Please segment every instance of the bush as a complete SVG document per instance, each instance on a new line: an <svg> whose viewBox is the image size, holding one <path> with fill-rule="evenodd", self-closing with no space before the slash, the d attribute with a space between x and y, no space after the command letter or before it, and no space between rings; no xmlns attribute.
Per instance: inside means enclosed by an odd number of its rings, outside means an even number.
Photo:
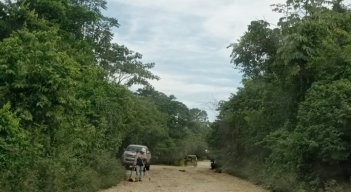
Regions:
<svg viewBox="0 0 351 192"><path fill-rule="evenodd" d="M98 176L97 180L99 180L99 188L108 188L115 185L120 181L124 179L125 173L124 167L121 165L120 161L115 159L114 156L107 152L102 153L95 156L95 161L92 165L93 169L97 172Z"/></svg>

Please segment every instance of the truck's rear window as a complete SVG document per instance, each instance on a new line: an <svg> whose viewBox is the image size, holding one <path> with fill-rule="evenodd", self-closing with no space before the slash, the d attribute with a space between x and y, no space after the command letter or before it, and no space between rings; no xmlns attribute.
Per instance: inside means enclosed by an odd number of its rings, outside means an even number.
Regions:
<svg viewBox="0 0 351 192"><path fill-rule="evenodd" d="M128 146L126 149L126 151L136 151L134 152L139 151L140 151L142 147L136 146Z"/></svg>

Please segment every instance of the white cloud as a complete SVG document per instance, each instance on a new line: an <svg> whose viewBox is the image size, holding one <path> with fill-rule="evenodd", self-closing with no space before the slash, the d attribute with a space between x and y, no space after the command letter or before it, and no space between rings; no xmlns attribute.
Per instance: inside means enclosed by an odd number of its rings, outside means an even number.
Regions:
<svg viewBox="0 0 351 192"><path fill-rule="evenodd" d="M225 49L229 44L236 41L246 30L252 20L264 19L274 23L278 20L279 16L271 11L270 5L276 2L281 3L286 0L215 0L108 0L109 9L108 14L119 19L121 26L116 32L116 42L124 44L131 49L142 53L144 62L156 62L153 72L160 76L162 80L151 82L156 89L168 95L174 95L190 108L196 107L207 110L212 121L215 117L215 103L221 100L226 100L240 86L241 76L230 63L230 49Z"/></svg>
<svg viewBox="0 0 351 192"><path fill-rule="evenodd" d="M192 80L189 76L170 73L165 72L157 74L163 77L158 81L151 81L152 85L164 93L168 95L175 95L178 100L186 104L190 108L198 108L202 109L207 110L210 120L214 120L217 113L215 110L216 108L216 103L221 100L227 100L231 93L235 92L238 85L235 85L235 83L231 82L228 83L228 79L224 78L206 80L206 82L212 81L215 83L197 83Z"/></svg>
<svg viewBox="0 0 351 192"><path fill-rule="evenodd" d="M253 0L249 1L245 0L219 0L215 1L211 0L140 0L111 0L111 2L117 2L141 8L147 10L159 10L168 14L161 18L166 19L173 15L181 15L191 17L198 17L203 19L203 32L208 35L213 37L231 40L234 38L238 38L240 34L244 31L251 20L264 19L269 21L276 22L279 15L272 12L270 5L276 3L282 3L286 0ZM144 12L150 16L149 20L157 20L157 13ZM180 28L185 26L176 26Z"/></svg>
<svg viewBox="0 0 351 192"><path fill-rule="evenodd" d="M222 7L219 11L215 13L211 16L206 17L206 21L204 23L204 29L212 36L225 39L234 41L234 40L239 38L246 30L248 24L253 20L258 20L262 19L271 21L275 24L280 15L272 12L271 11L270 2L260 1L254 1L250 3L233 3Z"/></svg>
<svg viewBox="0 0 351 192"><path fill-rule="evenodd" d="M223 93L227 94L233 91L233 86L218 86L211 84L192 83L190 78L187 76L183 75L171 74L164 73L162 74L158 74L161 76L161 80L157 81L151 81L154 86L159 88L163 90L167 93L169 94L173 94L178 93L182 95L191 95L195 93L200 93L200 94L213 92L214 93ZM215 81L219 83L221 81L227 81L227 79L222 78L224 79L215 79Z"/></svg>

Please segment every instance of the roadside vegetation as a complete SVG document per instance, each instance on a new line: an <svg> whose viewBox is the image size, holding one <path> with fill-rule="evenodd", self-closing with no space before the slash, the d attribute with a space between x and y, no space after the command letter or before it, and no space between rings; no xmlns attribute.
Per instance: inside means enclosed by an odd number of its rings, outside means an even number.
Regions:
<svg viewBox="0 0 351 192"><path fill-rule="evenodd" d="M210 125L205 111L195 108L189 108L175 97L155 90L148 81L160 78L151 72L154 63L142 63L142 55L119 43L118 38L113 36L112 30L119 26L117 19L104 16L102 11L107 8L106 0L2 0L0 6L0 191L65 191L69 192L94 191L115 185L124 177L125 172L119 161L123 148L132 143L147 145L153 153L152 163L181 165L186 154L195 154L201 158L205 157L204 151L210 146L211 156L222 170L253 181L275 191L290 192L298 191L329 192L350 191L351 173L351 9L340 0L287 0L285 4L273 5L274 10L282 14L278 24L274 25L262 20L252 21L241 38L228 47L232 49L232 62L243 74L242 87L227 101L220 102L218 119ZM141 88L132 92L131 87L136 85Z"/></svg>
<svg viewBox="0 0 351 192"><path fill-rule="evenodd" d="M179 162L187 153L199 153L205 150L206 144L204 138L209 129L206 111L198 109L190 109L173 96L168 96L155 90L147 81L160 79L149 70L154 67L154 63L143 63L141 54L130 50L113 40L112 28L118 27L118 20L103 15L102 10L107 8L106 2L102 0L20 0L14 1L0 1L0 179L0 191L94 191L114 185L123 178L125 173L118 159L122 149L130 143L145 144L153 151L153 161L172 164ZM142 88L135 93L127 89L134 85L138 85Z"/></svg>
<svg viewBox="0 0 351 192"><path fill-rule="evenodd" d="M232 53L232 63L241 70L244 76L241 87L233 94L229 100L220 103L218 119L212 125L212 132L208 140L222 169L251 180L268 187L274 191L350 191L351 161L351 54L351 11L349 6L344 5L342 0L327 1L323 0L289 0L284 4L274 6L274 10L283 14L278 24L274 25L262 20L253 21L249 24L248 29L239 40L231 45Z"/></svg>

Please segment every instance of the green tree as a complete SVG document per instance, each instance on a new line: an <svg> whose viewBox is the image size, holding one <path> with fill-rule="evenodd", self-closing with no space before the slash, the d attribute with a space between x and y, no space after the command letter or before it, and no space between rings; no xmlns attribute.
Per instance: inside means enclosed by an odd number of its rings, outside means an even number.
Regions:
<svg viewBox="0 0 351 192"><path fill-rule="evenodd" d="M217 154L218 161L222 163L223 167L240 175L272 186L275 190L288 191L296 191L303 188L309 191L318 191L325 181L334 177L339 182L347 179L351 174L347 169L341 169L340 165L347 167L350 161L349 149L348 110L349 101L347 95L350 80L349 45L350 23L346 21L350 18L350 10L340 1L323 1L288 0L285 4L276 5L275 10L284 14L275 28L271 28L267 22L261 21L254 21L249 25L248 30L237 43L232 44L232 63L241 69L244 76L243 87L227 101L221 103L219 108L220 114L217 121L213 124L209 142ZM255 174L255 169L262 170L260 174Z"/></svg>
<svg viewBox="0 0 351 192"><path fill-rule="evenodd" d="M154 68L154 63L148 63L144 64L141 60L143 56L139 53L135 53L124 46L114 43L108 52L109 54L107 59L102 62L104 66L108 69L109 73L109 79L114 82L121 85L125 85L129 87L137 84L147 86L151 86L148 80L159 80L159 77L151 73L150 69Z"/></svg>

